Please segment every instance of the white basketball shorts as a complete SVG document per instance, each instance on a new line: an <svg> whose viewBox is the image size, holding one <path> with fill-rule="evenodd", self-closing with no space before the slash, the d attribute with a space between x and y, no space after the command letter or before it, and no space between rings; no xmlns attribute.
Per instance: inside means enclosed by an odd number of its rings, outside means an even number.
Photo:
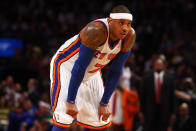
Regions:
<svg viewBox="0 0 196 131"><path fill-rule="evenodd" d="M77 116L77 124L91 129L102 129L106 128L111 125L110 118L105 122L106 121L99 120L98 113L98 107L104 91L103 80L102 80L100 72L97 72L96 74L91 77L86 81L81 83L80 87L79 87L75 102L79 112ZM53 111L53 121L54 125L62 127L70 127L70 125L73 121L73 119L70 115L66 114L66 105L65 105L67 97L68 92L68 88L71 76L71 71L66 69L67 65L66 62L61 64L60 69L57 74L53 74L53 77L56 77L51 79L52 84L51 85L51 91L50 89L51 97L51 103ZM53 68L52 65L51 68Z"/></svg>

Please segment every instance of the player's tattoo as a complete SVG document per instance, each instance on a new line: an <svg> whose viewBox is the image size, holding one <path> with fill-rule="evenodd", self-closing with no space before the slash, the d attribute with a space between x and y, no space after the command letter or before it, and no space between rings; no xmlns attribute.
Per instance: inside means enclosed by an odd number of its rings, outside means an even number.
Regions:
<svg viewBox="0 0 196 131"><path fill-rule="evenodd" d="M129 51L133 46L135 42L136 38L136 34L133 28L132 28L130 32L129 32L124 40L124 45L122 51L125 52Z"/></svg>
<svg viewBox="0 0 196 131"><path fill-rule="evenodd" d="M98 47L106 41L107 37L107 31L104 26L104 25L98 22L93 22L89 24L80 32L81 43L88 47L89 48L93 49L97 49L97 47Z"/></svg>

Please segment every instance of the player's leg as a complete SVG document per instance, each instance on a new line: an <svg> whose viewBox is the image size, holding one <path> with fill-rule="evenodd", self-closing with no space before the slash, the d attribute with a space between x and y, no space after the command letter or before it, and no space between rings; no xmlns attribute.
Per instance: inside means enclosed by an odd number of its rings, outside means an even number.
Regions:
<svg viewBox="0 0 196 131"><path fill-rule="evenodd" d="M70 115L66 114L66 107L65 103L67 96L68 87L71 75L71 72L69 71L67 71L65 67L68 66L64 63L63 62L60 67L56 67L56 69L53 74L53 77L51 81L52 82L52 86L50 91L51 97L51 102L53 114L53 124L56 126L61 127L64 129L69 128L71 125L73 121L73 119ZM56 63L56 65L60 65L61 64ZM55 129L57 128L55 127L54 127ZM59 70L61 71L58 71Z"/></svg>
<svg viewBox="0 0 196 131"><path fill-rule="evenodd" d="M52 131L68 131L68 130L54 125L52 129Z"/></svg>

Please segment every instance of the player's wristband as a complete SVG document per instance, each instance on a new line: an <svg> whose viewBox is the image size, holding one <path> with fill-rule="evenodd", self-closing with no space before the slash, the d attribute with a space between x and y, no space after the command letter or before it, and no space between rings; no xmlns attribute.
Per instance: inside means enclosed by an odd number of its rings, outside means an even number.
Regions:
<svg viewBox="0 0 196 131"><path fill-rule="evenodd" d="M100 101L100 106L107 106L108 104L101 102Z"/></svg>
<svg viewBox="0 0 196 131"><path fill-rule="evenodd" d="M67 102L71 104L75 104L75 101L73 101L67 100Z"/></svg>

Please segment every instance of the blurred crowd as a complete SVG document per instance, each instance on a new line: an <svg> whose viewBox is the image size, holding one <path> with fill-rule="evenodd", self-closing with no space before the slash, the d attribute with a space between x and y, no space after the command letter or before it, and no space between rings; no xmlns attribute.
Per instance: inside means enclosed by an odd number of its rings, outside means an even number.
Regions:
<svg viewBox="0 0 196 131"><path fill-rule="evenodd" d="M51 115L49 101L48 92L42 92L42 94L39 90L38 80L34 78L29 78L26 84L26 90L24 90L24 88L20 83L16 82L15 81L13 76L9 75L8 75L5 80L1 80L0 97L0 119L1 121L0 126L0 130L4 130L6 128L10 131L14 130L23 131L29 130L33 131L37 130L42 131L51 129L50 125L51 121L50 119Z"/></svg>
<svg viewBox="0 0 196 131"><path fill-rule="evenodd" d="M195 79L196 81L196 44L195 10L195 4L193 0L167 0L163 1L159 0L126 0L122 1L108 0L107 1L101 0L79 0L75 1L53 0L0 0L0 38L17 38L22 39L24 46L21 51L16 50L14 56L10 58L4 57L0 57L0 118L1 122L0 126L0 130L4 130L4 125L8 125L8 130L36 130L45 131L50 130L51 126L50 117L51 113L50 110L49 87L50 89L49 76L50 60L55 51L68 39L79 32L86 24L93 20L98 18L107 17L112 7L118 4L123 4L127 6L133 15L133 20L132 27L135 29L137 36L136 42L132 50L132 54L129 59L131 73L138 77L133 77L142 80L144 74L153 69L154 60L158 57L163 57L166 61L165 65L167 71L174 74L175 82L175 89L182 91L192 97L196 94ZM190 109L193 105L186 101L179 99L176 103L176 110ZM131 82L136 82L132 85L141 85L136 80ZM141 91L140 86L136 86L138 93Z"/></svg>

